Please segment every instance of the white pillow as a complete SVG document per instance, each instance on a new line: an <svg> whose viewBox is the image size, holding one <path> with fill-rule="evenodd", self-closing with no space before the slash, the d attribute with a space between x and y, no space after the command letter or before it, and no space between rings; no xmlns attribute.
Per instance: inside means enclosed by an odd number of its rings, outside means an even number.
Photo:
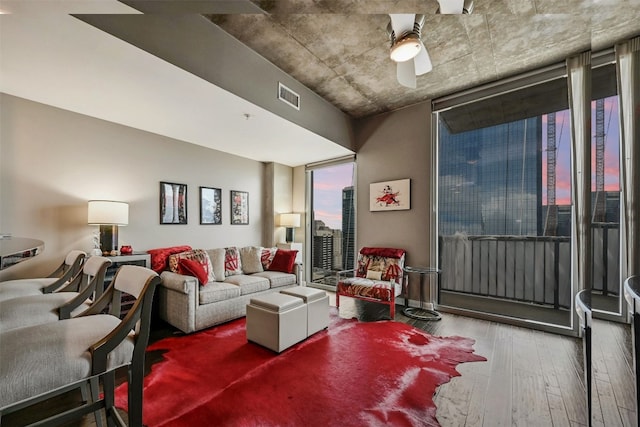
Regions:
<svg viewBox="0 0 640 427"><path fill-rule="evenodd" d="M262 248L258 247L244 247L240 249L240 255L241 259L242 269L245 274L250 274L264 271L263 266L261 262L261 256Z"/></svg>
<svg viewBox="0 0 640 427"><path fill-rule="evenodd" d="M380 271L367 270L367 274L366 277L367 279L376 280L381 280L382 272Z"/></svg>
<svg viewBox="0 0 640 427"><path fill-rule="evenodd" d="M221 282L225 280L225 248L217 248L215 249L210 249L206 251L209 256L215 277L217 281Z"/></svg>

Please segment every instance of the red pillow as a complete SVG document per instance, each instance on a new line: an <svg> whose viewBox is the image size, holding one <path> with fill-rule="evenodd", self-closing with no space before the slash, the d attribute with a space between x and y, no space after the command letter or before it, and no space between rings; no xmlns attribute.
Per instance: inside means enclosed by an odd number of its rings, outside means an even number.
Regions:
<svg viewBox="0 0 640 427"><path fill-rule="evenodd" d="M158 273L160 273L167 268L167 261L170 255L187 251L192 249L191 246L185 245L181 246L168 247L164 248L151 249L147 251L151 256L151 269Z"/></svg>
<svg viewBox="0 0 640 427"><path fill-rule="evenodd" d="M288 273L293 273L294 265L298 250L288 250L278 249L268 269L270 271L278 271Z"/></svg>
<svg viewBox="0 0 640 427"><path fill-rule="evenodd" d="M202 264L195 260L183 258L179 260L178 268L180 274L195 276L199 280L200 284L204 286L208 281L208 273Z"/></svg>

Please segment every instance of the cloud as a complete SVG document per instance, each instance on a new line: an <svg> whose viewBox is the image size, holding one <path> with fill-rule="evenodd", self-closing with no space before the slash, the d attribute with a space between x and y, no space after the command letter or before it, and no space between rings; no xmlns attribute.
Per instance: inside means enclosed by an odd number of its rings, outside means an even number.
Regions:
<svg viewBox="0 0 640 427"><path fill-rule="evenodd" d="M321 210L316 209L314 212L314 219L323 221L329 228L336 229L342 229L342 215L340 209L340 212Z"/></svg>

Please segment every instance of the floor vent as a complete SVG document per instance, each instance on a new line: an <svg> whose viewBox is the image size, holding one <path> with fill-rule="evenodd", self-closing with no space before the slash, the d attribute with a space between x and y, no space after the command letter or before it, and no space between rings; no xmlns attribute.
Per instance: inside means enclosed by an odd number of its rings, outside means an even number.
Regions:
<svg viewBox="0 0 640 427"><path fill-rule="evenodd" d="M279 99L289 105L298 110L300 110L300 97L298 94L279 82L278 85L278 99Z"/></svg>

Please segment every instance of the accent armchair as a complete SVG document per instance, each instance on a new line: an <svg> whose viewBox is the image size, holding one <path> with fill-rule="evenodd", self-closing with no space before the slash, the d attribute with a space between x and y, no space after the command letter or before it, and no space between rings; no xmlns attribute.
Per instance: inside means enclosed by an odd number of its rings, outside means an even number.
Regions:
<svg viewBox="0 0 640 427"><path fill-rule="evenodd" d="M62 263L50 274L44 278L32 278L18 279L0 282L0 301L4 301L21 296L43 294L61 290L66 287L75 276L81 272L82 265L86 256L85 252L77 250L72 250L67 255ZM77 289L67 289L69 290L78 290Z"/></svg>
<svg viewBox="0 0 640 427"><path fill-rule="evenodd" d="M58 425L91 413L104 410L108 425L126 425L118 413L114 405L115 369L127 366L129 385L129 426L142 426L142 392L145 350L148 342L153 295L160 278L154 271L139 266L125 265L119 268L113 281L102 296L81 316L56 322L5 331L0 336L0 416L73 389L90 387L92 398L83 404L40 421L45 425ZM122 293L126 293L137 299L123 319L119 317ZM103 396L98 393L98 380L103 382ZM108 306L110 314L101 314Z"/></svg>
<svg viewBox="0 0 640 427"><path fill-rule="evenodd" d="M364 247L359 252L355 269L338 272L336 292L336 304L339 311L340 303L340 297L344 296L389 305L391 318L395 318L395 298L401 294L403 286L403 270L406 253L405 249Z"/></svg>

